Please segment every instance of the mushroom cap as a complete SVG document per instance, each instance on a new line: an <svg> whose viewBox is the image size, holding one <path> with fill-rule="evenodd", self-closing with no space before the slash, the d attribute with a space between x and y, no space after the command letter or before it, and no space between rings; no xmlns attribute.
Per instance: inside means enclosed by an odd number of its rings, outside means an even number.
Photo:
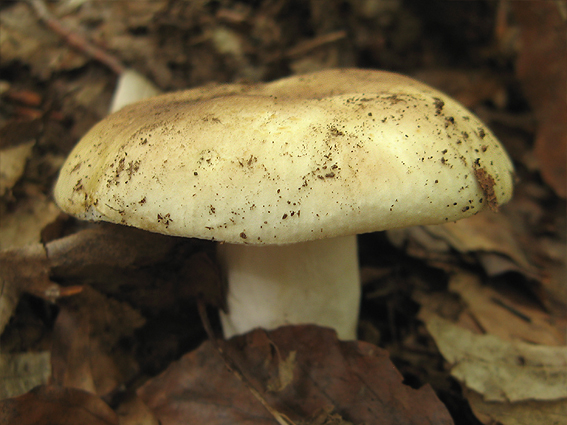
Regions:
<svg viewBox="0 0 567 425"><path fill-rule="evenodd" d="M511 199L513 184L513 166L503 147L479 119L452 98L409 77L382 71L347 69L329 70L258 85L228 84L166 94L130 105L109 116L92 128L75 147L62 168L55 190L55 200L63 210L82 219L119 223L165 234L247 244L285 244L415 225L444 223L472 215L487 207L494 209Z"/></svg>

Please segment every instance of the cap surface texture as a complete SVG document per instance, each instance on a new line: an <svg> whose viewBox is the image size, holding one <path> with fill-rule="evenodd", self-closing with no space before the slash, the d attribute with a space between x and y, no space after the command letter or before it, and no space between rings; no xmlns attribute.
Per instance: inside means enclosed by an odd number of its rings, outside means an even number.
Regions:
<svg viewBox="0 0 567 425"><path fill-rule="evenodd" d="M220 85L167 94L130 105L100 121L75 147L61 171L54 195L61 209L82 219L111 221L166 234L248 244L285 244L421 224L435 224L456 220L505 202L512 196L513 168L509 158L492 133L470 112L443 93L413 79L388 72L347 69L326 71L258 85Z"/></svg>

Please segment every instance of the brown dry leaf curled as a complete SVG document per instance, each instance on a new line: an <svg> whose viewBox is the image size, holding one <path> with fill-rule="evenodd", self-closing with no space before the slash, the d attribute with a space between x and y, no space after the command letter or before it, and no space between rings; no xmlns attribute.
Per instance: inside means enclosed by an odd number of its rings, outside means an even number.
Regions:
<svg viewBox="0 0 567 425"><path fill-rule="evenodd" d="M296 365L296 351L291 351L286 359L279 359L278 370L278 375L269 380L266 387L268 391L276 392L284 390L293 380L293 376ZM278 351L277 346L274 346L274 349Z"/></svg>
<svg viewBox="0 0 567 425"><path fill-rule="evenodd" d="M0 399L22 395L36 386L47 383L51 375L50 353L46 351L40 352L32 352L12 354L4 354L0 353Z"/></svg>
<svg viewBox="0 0 567 425"><path fill-rule="evenodd" d="M4 195L11 189L24 173L25 166L28 160L31 156L35 140L31 140L16 146L0 149L0 196Z"/></svg>
<svg viewBox="0 0 567 425"><path fill-rule="evenodd" d="M567 198L567 169L566 165L567 147L567 64L566 9L564 1L517 1L511 3L517 20L520 25L522 37L522 48L518 57L517 70L518 77L522 82L524 91L535 112L539 127L536 135L535 154L539 162L542 177L555 191L560 197Z"/></svg>
<svg viewBox="0 0 567 425"><path fill-rule="evenodd" d="M51 294L59 294L59 286L49 280L49 269L45 252L41 244L33 244L20 249L15 249L0 251L0 333L3 331L11 316L16 306L20 296L24 291L43 298L49 298Z"/></svg>
<svg viewBox="0 0 567 425"><path fill-rule="evenodd" d="M484 254L496 254L510 260L510 270L518 270L523 273L531 276L537 274L537 270L527 257L522 247L518 241L511 223L505 215L488 211L484 211L476 215L453 223L434 226L424 226L424 230L435 238L444 240L453 248L461 253L476 253L482 262ZM487 269L488 275L497 275L492 270ZM497 270L501 272L508 270Z"/></svg>
<svg viewBox="0 0 567 425"><path fill-rule="evenodd" d="M118 425L118 417L110 407L99 398L89 393L75 389L50 386L40 386L21 396L0 401L0 425L74 425L78 424L85 425Z"/></svg>
<svg viewBox="0 0 567 425"><path fill-rule="evenodd" d="M444 358L452 365L451 374L467 387L483 395L485 401L509 401L513 402L529 400L555 400L567 398L567 347L535 345L516 341L512 342L503 340L493 335L477 335L448 321L426 310L422 310L420 314Z"/></svg>
<svg viewBox="0 0 567 425"><path fill-rule="evenodd" d="M2 61L7 64L20 61L29 65L33 75L38 76L42 79L48 79L53 72L78 68L86 63L87 58L71 49L61 41L60 37L39 23L29 6L23 2L11 8L6 8L0 16L0 46L2 50Z"/></svg>
<svg viewBox="0 0 567 425"><path fill-rule="evenodd" d="M462 272L450 277L449 290L460 295L461 299L467 304L469 313L473 315L476 323L480 325L485 332L499 337L506 340L520 340L536 344L555 346L561 346L567 343L564 321L556 320L543 310L539 304L530 299L523 299L520 294L516 294L512 297L502 292L497 291L488 285L483 285L480 276Z"/></svg>
<svg viewBox="0 0 567 425"><path fill-rule="evenodd" d="M387 231L388 238L395 246L406 249L409 255L425 259L430 263L444 268L454 259L452 249L465 256L472 256L480 262L489 276L495 276L508 272L518 272L530 278L538 280L542 279L542 272L531 260L525 247L520 242L523 235L506 214L496 213L489 211L483 211L478 214L458 221L439 225L417 226Z"/></svg>
<svg viewBox="0 0 567 425"><path fill-rule="evenodd" d="M476 416L485 424L518 425L564 425L567 421L567 399L546 402L542 401L528 401L513 403L485 402L479 393L465 389L464 394L470 404L471 408Z"/></svg>
<svg viewBox="0 0 567 425"><path fill-rule="evenodd" d="M188 300L200 293L210 304L221 306L224 299L221 280L214 264L203 250L206 243L186 238L173 237L144 231L126 226L112 225L105 223L50 242L46 246L52 278L62 282L89 285L108 294L129 292L129 302L138 307L143 306L147 308L173 308L182 300Z"/></svg>
<svg viewBox="0 0 567 425"><path fill-rule="evenodd" d="M428 385L416 390L404 385L402 376L390 361L386 351L367 343L358 341L339 341L332 330L309 325L283 327L273 331L255 330L245 335L232 338L224 345L226 354L232 358L250 382L262 395L272 408L299 424L314 418L321 412L333 412L344 420L358 424L453 424L450 414ZM206 342L199 349L186 355L160 375L146 383L139 391L139 395L164 425L192 423L223 424L273 424L274 419L238 378L228 370L225 364L210 342ZM280 374L280 361L288 359L295 350L295 357L292 380L278 392L266 391L267 384Z"/></svg>
<svg viewBox="0 0 567 425"><path fill-rule="evenodd" d="M138 370L136 362L127 351L122 350L119 343L122 338L131 337L136 329L144 325L145 319L127 304L107 297L91 288L86 286L82 292L74 297L59 301L60 311L54 326L52 349L53 382L61 386L77 388L100 395L109 393L132 378Z"/></svg>
<svg viewBox="0 0 567 425"><path fill-rule="evenodd" d="M0 222L0 250L8 249L23 248L28 245L37 244L41 241L41 233L46 226L55 221L61 212L52 200L47 196L39 194L35 196L20 200L13 209L2 214Z"/></svg>

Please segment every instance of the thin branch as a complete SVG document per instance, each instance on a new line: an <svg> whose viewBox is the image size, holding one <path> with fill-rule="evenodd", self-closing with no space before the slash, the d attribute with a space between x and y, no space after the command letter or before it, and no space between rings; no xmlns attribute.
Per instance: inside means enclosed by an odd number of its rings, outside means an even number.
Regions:
<svg viewBox="0 0 567 425"><path fill-rule="evenodd" d="M102 63L108 67L118 75L122 73L126 67L118 58L108 53L85 38L81 35L67 28L54 16L51 13L43 0L27 0L28 4L31 6L38 17L46 26L65 40L65 42L77 50Z"/></svg>
<svg viewBox="0 0 567 425"><path fill-rule="evenodd" d="M289 58L297 58L308 54L312 51L324 45L331 44L346 38L347 34L345 30L341 30L329 33L328 33L299 43L285 52L285 56Z"/></svg>

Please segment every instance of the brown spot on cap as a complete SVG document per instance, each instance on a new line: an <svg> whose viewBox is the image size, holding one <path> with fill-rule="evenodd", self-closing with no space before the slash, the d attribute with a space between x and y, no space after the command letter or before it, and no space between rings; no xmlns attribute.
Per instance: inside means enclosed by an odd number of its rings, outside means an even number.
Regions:
<svg viewBox="0 0 567 425"><path fill-rule="evenodd" d="M445 104L444 103L441 99L437 98L434 98L435 102L434 104L436 111L436 115L440 115Z"/></svg>
<svg viewBox="0 0 567 425"><path fill-rule="evenodd" d="M486 198L488 206L492 211L498 211L498 202L495 193L494 189L495 185L495 181L493 177L487 172L485 168L479 166L479 161L475 161L474 165L474 174L477 181Z"/></svg>

